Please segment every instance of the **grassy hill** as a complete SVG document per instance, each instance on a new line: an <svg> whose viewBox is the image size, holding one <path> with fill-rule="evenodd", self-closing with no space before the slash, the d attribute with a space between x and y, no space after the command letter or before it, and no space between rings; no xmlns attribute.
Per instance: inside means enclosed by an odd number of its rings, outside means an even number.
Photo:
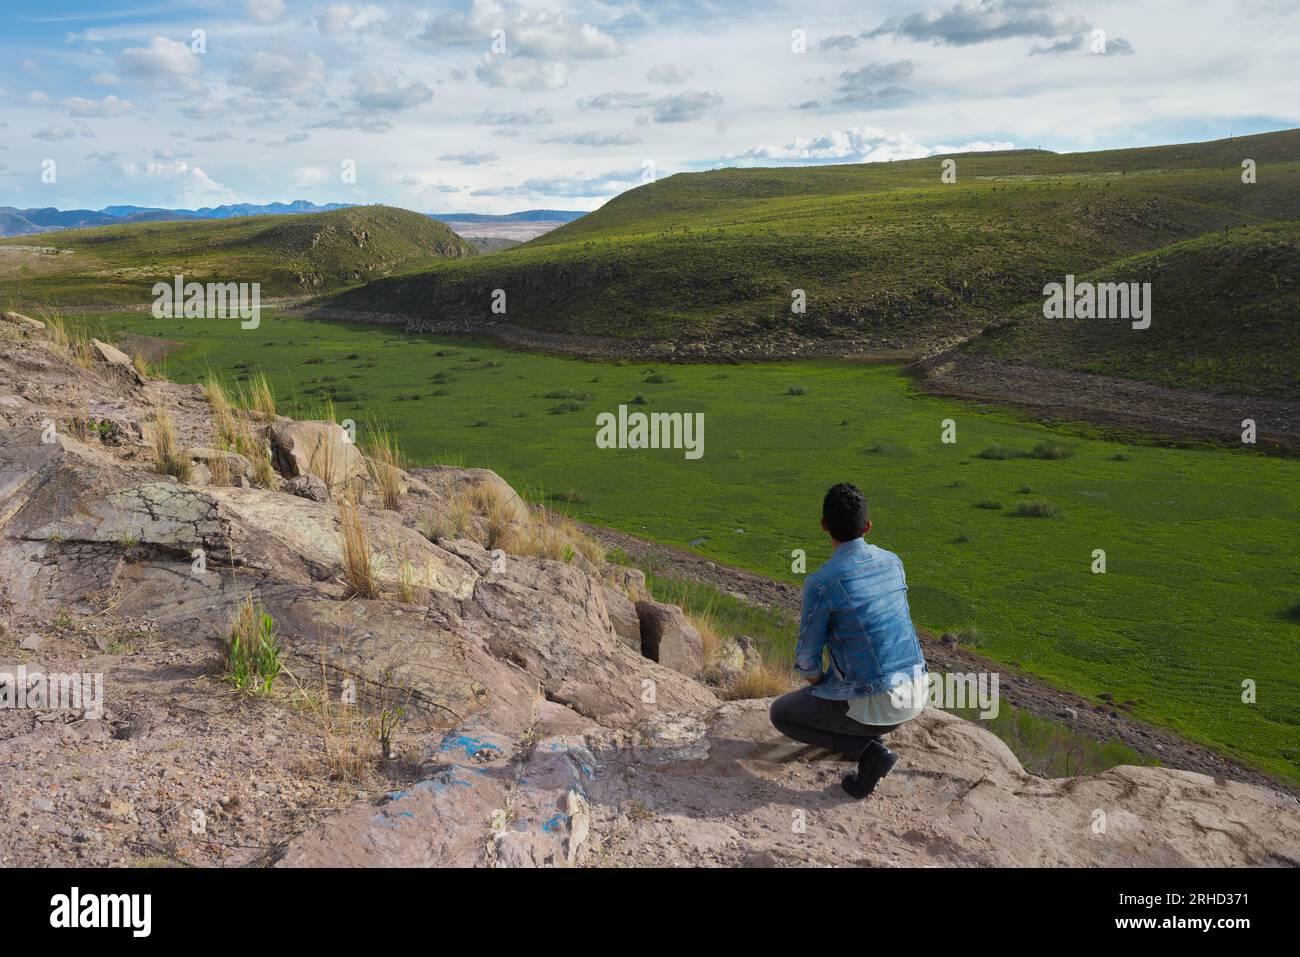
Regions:
<svg viewBox="0 0 1300 957"><path fill-rule="evenodd" d="M187 280L261 282L263 297L294 295L325 291L399 273L430 268L444 259L473 255L474 249L444 225L417 213L385 206L363 206L305 215L273 215L221 220L145 223L77 230L0 240L0 273L6 296L24 305L130 305L150 302L152 283L183 273ZM31 252L31 247L59 250L58 254Z"/></svg>
<svg viewBox="0 0 1300 957"><path fill-rule="evenodd" d="M675 176L626 192L591 214L514 249L480 260L445 262L423 274L384 279L328 298L326 306L400 312L421 317L489 321L492 289L508 291L507 321L530 328L641 339L734 337L787 328L808 336L848 336L896 349L972 335L1040 296L1043 283L1068 273L1083 274L1131 256L1209 233L1275 220L1300 218L1300 130L1195 144L1077 154L1018 151L957 156L957 183L940 183L940 159L805 168L729 169ZM1248 157L1259 164L1259 183L1242 185L1240 163ZM793 289L807 292L807 315L791 315Z"/></svg>
<svg viewBox="0 0 1300 957"><path fill-rule="evenodd" d="M1076 279L1098 282L1151 282L1153 303L1151 327L1136 331L1127 320L1080 319L1052 320L1043 318L1040 302L1026 308L1014 322L987 331L964 345L968 353L1009 363L1062 368L1146 380L1173 387L1300 400L1300 222L1290 221L1210 234L1113 263L1094 273Z"/></svg>

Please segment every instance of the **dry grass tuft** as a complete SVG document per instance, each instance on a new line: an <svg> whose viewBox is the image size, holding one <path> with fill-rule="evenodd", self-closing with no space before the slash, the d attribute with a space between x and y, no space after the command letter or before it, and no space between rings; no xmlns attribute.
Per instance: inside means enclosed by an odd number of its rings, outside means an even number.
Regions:
<svg viewBox="0 0 1300 957"><path fill-rule="evenodd" d="M238 387L237 392L239 405L264 421L274 420L276 416L276 405L274 394L264 372L259 372L249 379L247 383Z"/></svg>
<svg viewBox="0 0 1300 957"><path fill-rule="evenodd" d="M683 613L700 634L702 647L703 667L708 669L718 664L721 659L725 645L718 621L710 609L696 612L683 609Z"/></svg>
<svg viewBox="0 0 1300 957"><path fill-rule="evenodd" d="M793 684L790 672L773 669L765 663L743 672L734 680L727 693L731 699L750 699L772 697L792 690Z"/></svg>
<svg viewBox="0 0 1300 957"><path fill-rule="evenodd" d="M48 340L56 353L84 368L88 369L92 367L93 363L89 338L81 326L71 325L60 315L54 313L42 314L42 319L45 323Z"/></svg>
<svg viewBox="0 0 1300 957"><path fill-rule="evenodd" d="M465 537L471 530L473 518L472 510L466 496L453 496L446 500L445 508L432 510L421 522L421 533L431 541L435 542Z"/></svg>
<svg viewBox="0 0 1300 957"><path fill-rule="evenodd" d="M209 375L203 387L203 391L211 409L217 447L237 451L239 432L227 392L218 378L214 375Z"/></svg>
<svg viewBox="0 0 1300 957"><path fill-rule="evenodd" d="M484 547L490 550L499 548L509 550L507 546L516 538L520 526L527 524L530 518L527 507L517 495L494 483L483 482L472 487L466 494L466 502L472 512L481 518L480 528L475 538Z"/></svg>
<svg viewBox="0 0 1300 957"><path fill-rule="evenodd" d="M160 402L156 402L153 409L154 423L152 432L155 472L172 475L182 482L188 482L191 477L191 464L189 458L180 451L175 423L170 413Z"/></svg>
<svg viewBox="0 0 1300 957"><path fill-rule="evenodd" d="M246 416L233 407L228 393L220 381L210 374L203 388L212 413L213 423L218 448L236 452L246 457L250 462L254 484L267 488L276 488L277 476L273 466L268 442ZM228 476L224 484L230 484Z"/></svg>
<svg viewBox="0 0 1300 957"><path fill-rule="evenodd" d="M337 701L329 686L325 665L322 659L320 688L304 688L300 683L292 698L298 707L312 717L321 730L322 758L317 762L305 757L299 762L304 772L313 775L322 773L328 780L352 785L368 783L375 777L375 746L365 714L360 708Z"/></svg>
<svg viewBox="0 0 1300 957"><path fill-rule="evenodd" d="M349 596L372 599L380 596L374 564L374 560L358 508L353 502L340 505L339 512L342 539L343 573Z"/></svg>
<svg viewBox="0 0 1300 957"><path fill-rule="evenodd" d="M148 360L142 352L137 352L132 355L132 366L142 378L147 379L152 378L152 370Z"/></svg>
<svg viewBox="0 0 1300 957"><path fill-rule="evenodd" d="M228 460L225 455L220 454L207 461L210 477L210 483L215 486L228 488L231 484L232 478Z"/></svg>
<svg viewBox="0 0 1300 957"><path fill-rule="evenodd" d="M531 508L516 495L499 485L483 482L450 499L448 514L436 517L442 526L459 525L463 515L478 515L479 522L466 521L463 528L455 528L456 533L467 532L481 545L490 550L498 548L511 553L572 563L582 558L595 572L605 563L605 550L568 517L541 506Z"/></svg>
<svg viewBox="0 0 1300 957"><path fill-rule="evenodd" d="M373 478L380 490L384 508L390 510L395 510L399 508L402 491L402 471L404 467L404 458L392 433L387 429L372 428L367 431L368 439L364 451L367 457L367 465Z"/></svg>

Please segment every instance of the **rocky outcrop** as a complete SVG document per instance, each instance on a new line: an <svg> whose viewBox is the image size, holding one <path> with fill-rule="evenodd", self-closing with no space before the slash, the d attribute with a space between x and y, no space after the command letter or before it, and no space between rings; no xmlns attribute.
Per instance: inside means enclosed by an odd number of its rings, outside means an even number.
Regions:
<svg viewBox="0 0 1300 957"><path fill-rule="evenodd" d="M701 636L679 607L645 599L637 602L635 606L640 621L641 649L644 656L683 673L698 676L703 668L703 650Z"/></svg>
<svg viewBox="0 0 1300 957"><path fill-rule="evenodd" d="M369 550L370 597L359 597L335 502L247 485L186 484L156 473L140 425L159 401L175 412L180 440L195 462L211 462L216 438L197 389L152 380L129 385L106 362L85 370L30 338L0 339L0 650L35 664L61 647L74 656L100 652L95 668L121 667L109 687L138 687L141 701L110 700L110 715L55 722L22 717L0 727L0 742L24 738L23 756L62 748L60 767L17 758L36 813L51 822L50 862L120 862L137 832L169 847L188 841L187 821L168 832L168 809L198 802L212 810L212 827L281 829L252 839L194 843L194 854L230 854L239 847L273 847L278 865L509 866L684 865L1296 865L1300 820L1294 800L1263 788L1158 768L1117 768L1093 777L1047 780L1028 775L1005 746L980 726L929 711L893 736L903 762L866 804L849 800L838 786L843 766L772 731L765 701L724 703L696 677L704 666L700 635L679 608L650 600L640 573L487 549L466 537L422 535L422 520L475 488L527 516L529 509L499 476L482 470L431 469L409 476L399 509L385 509L366 479L366 461L333 424L277 421L268 428L283 472L309 477L313 451L335 441ZM285 652L282 688L255 708L235 708L221 676L222 649L238 604L251 595L271 617ZM368 754L364 762L405 783L376 803L373 790L343 788L333 723L306 734L294 716L335 701L369 730L399 713L411 753ZM189 776L215 780L202 794L168 792L145 814L116 796L101 806L97 787L146 798L142 775L180 790L174 757L193 745ZM89 808L53 804L38 781L68 765L67 794L87 783ZM149 651L116 665L100 627L149 636ZM313 813L262 814L262 804L296 789L314 794ZM266 779L319 751L327 769L294 786ZM737 638L712 665L733 674L754 652ZM122 425L78 433L67 424L88 419ZM68 816L88 822L64 836L58 829ZM0 834L0 862L17 853ZM166 738L168 726L188 720L183 733ZM22 842L38 828L12 829ZM250 767L259 781L243 788Z"/></svg>
<svg viewBox="0 0 1300 957"><path fill-rule="evenodd" d="M1300 821L1293 802L1257 788L1182 771L1122 766L1093 777L1046 780L1028 775L1004 744L973 724L942 712L928 711L892 736L903 761L867 804L846 799L838 783L847 765L782 737L771 728L765 701L727 703L698 718L659 714L628 734L587 725L526 744L486 736L449 738L442 771L413 788L393 793L378 806L344 813L292 841L279 866L435 866L476 863L500 866L602 865L607 866L1162 866L1299 865Z"/></svg>

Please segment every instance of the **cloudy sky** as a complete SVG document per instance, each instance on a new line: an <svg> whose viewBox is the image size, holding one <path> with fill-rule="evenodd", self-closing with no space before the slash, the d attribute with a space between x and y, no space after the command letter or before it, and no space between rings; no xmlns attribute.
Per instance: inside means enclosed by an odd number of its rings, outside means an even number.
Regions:
<svg viewBox="0 0 1300 957"><path fill-rule="evenodd" d="M528 0L456 0L419 4L246 0L152 3L141 0L41 0L0 14L0 205L93 208L119 204L183 207L270 201L384 202L422 211L503 212L531 208L591 209L644 178L725 165L782 165L912 158L957 149L1032 147L1069 151L1199 140L1300 126L1300 5L1292 0L703 0ZM54 160L54 183L41 181L45 161Z"/></svg>

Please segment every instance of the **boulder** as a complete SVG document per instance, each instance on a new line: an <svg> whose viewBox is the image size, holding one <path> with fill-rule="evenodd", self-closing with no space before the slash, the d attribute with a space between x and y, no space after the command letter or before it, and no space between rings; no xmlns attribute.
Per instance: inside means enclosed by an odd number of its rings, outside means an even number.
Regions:
<svg viewBox="0 0 1300 957"><path fill-rule="evenodd" d="M642 600L635 603L641 630L641 652L643 656L681 673L694 677L699 675L703 666L702 639L680 607L649 600Z"/></svg>
<svg viewBox="0 0 1300 957"><path fill-rule="evenodd" d="M16 312L7 311L2 314L5 321L14 325L26 333L34 333L42 331L46 328L44 323Z"/></svg>
<svg viewBox="0 0 1300 957"><path fill-rule="evenodd" d="M268 430L274 466L283 477L290 479L308 473L318 474L331 490L341 487L359 487L366 479L368 473L365 458L348 438L348 433L336 423L325 421L295 421L283 419L271 424Z"/></svg>
<svg viewBox="0 0 1300 957"><path fill-rule="evenodd" d="M607 585L602 588L610 622L619 640L639 654L641 650L641 626L636 607L624 592Z"/></svg>
<svg viewBox="0 0 1300 957"><path fill-rule="evenodd" d="M282 488L286 493L318 502L326 502L330 500L329 490L324 481L315 474L309 472L297 476L287 481Z"/></svg>
<svg viewBox="0 0 1300 957"><path fill-rule="evenodd" d="M603 571L603 579L610 586L617 589L634 602L650 596L650 592L646 584L646 577L644 572L637 568L615 564L608 564Z"/></svg>
<svg viewBox="0 0 1300 957"><path fill-rule="evenodd" d="M144 379L135 368L130 357L125 353L113 346L95 338L90 338L89 344L93 358L97 361L109 367L110 370L122 376L135 384L143 384Z"/></svg>
<svg viewBox="0 0 1300 957"><path fill-rule="evenodd" d="M646 660L616 637L609 620L602 586L576 567L563 562L510 555L498 570L490 570L476 581L472 600L456 607L440 602L432 610L432 620L481 643L495 658L512 663L537 679L546 697L608 728L629 728L660 711L699 712L718 700L707 688L674 671ZM459 551L469 551L469 543L457 542Z"/></svg>
<svg viewBox="0 0 1300 957"><path fill-rule="evenodd" d="M246 457L236 452L202 447L188 449L186 454L196 468L202 467L202 472L209 477L202 482L192 477L193 484L206 484L211 481L211 476L221 471L224 465L224 470L230 477L230 485L241 487L249 485L251 473L251 464Z"/></svg>

